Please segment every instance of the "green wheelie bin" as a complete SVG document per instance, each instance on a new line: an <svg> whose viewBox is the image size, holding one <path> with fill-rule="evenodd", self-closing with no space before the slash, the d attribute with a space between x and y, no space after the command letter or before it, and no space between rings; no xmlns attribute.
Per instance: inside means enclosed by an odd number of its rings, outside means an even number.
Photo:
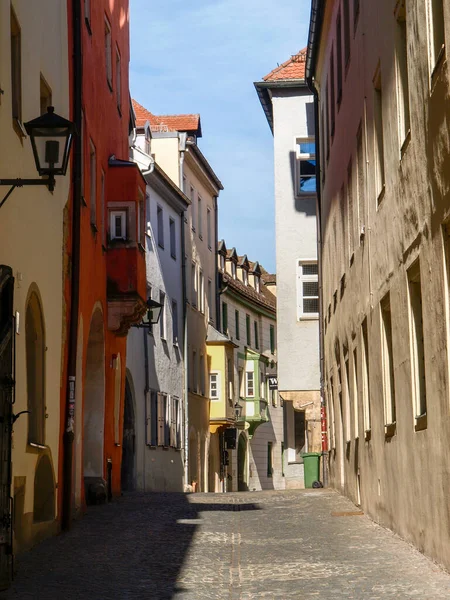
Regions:
<svg viewBox="0 0 450 600"><path fill-rule="evenodd" d="M304 463L304 478L305 488L313 488L313 482L320 480L320 459L321 453L315 452L311 452L309 453L303 453L302 456Z"/></svg>

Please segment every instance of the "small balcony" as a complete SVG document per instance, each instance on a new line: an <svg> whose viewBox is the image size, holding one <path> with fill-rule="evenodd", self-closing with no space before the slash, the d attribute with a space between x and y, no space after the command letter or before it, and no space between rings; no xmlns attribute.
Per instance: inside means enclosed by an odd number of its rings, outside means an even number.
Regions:
<svg viewBox="0 0 450 600"><path fill-rule="evenodd" d="M238 420L238 423L246 429L250 438L252 438L257 428L258 427L269 420L267 409L268 404L266 400L262 399L240 398L238 402L244 406L241 416Z"/></svg>
<svg viewBox="0 0 450 600"><path fill-rule="evenodd" d="M107 253L106 257L107 273L108 328L119 336L125 336L132 325L140 322L146 311L146 269L144 239L145 207L145 182L136 164L114 159L109 161L107 185Z"/></svg>

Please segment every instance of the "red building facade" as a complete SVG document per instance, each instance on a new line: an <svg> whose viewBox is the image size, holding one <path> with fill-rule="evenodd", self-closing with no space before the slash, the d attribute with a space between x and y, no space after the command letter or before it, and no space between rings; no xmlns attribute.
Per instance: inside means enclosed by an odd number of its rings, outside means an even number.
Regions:
<svg viewBox="0 0 450 600"><path fill-rule="evenodd" d="M138 167L129 161L130 108L128 78L129 52L129 17L128 0L68 0L71 75L72 119L77 125L78 133L72 158L72 186L71 209L67 216L66 239L67 259L65 297L67 319L65 364L61 397L62 456L60 478L60 502L64 523L90 503L104 501L108 495L119 495L121 487L121 466L126 354L126 337L130 326L140 321L146 309L145 251L142 243L145 219L145 182Z"/></svg>

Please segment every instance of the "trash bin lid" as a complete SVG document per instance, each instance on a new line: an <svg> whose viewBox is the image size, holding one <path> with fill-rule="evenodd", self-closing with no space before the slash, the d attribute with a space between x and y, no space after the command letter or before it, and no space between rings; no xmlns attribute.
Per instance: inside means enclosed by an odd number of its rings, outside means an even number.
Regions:
<svg viewBox="0 0 450 600"><path fill-rule="evenodd" d="M302 458L309 457L319 457L323 454L319 452L311 452L309 453L302 453L301 456Z"/></svg>

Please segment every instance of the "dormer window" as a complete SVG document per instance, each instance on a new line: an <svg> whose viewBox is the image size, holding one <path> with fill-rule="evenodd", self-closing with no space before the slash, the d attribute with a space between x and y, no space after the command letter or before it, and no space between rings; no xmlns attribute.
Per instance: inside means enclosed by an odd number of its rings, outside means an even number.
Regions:
<svg viewBox="0 0 450 600"><path fill-rule="evenodd" d="M223 272L225 269L225 257L222 255L220 255L220 268Z"/></svg>
<svg viewBox="0 0 450 600"><path fill-rule="evenodd" d="M151 150L150 145L150 130L151 129L147 128L145 134L145 151L147 155L150 155Z"/></svg>
<svg viewBox="0 0 450 600"><path fill-rule="evenodd" d="M236 264L233 262L231 262L231 272L233 279L236 279Z"/></svg>
<svg viewBox="0 0 450 600"><path fill-rule="evenodd" d="M111 240L118 239L126 240L126 220L127 214L125 210L118 211L110 211L110 228Z"/></svg>
<svg viewBox="0 0 450 600"><path fill-rule="evenodd" d="M248 273L244 268L243 270L243 281L244 285L248 285Z"/></svg>
<svg viewBox="0 0 450 600"><path fill-rule="evenodd" d="M255 289L258 294L260 291L260 279L259 277L255 275L254 281L255 285Z"/></svg>

